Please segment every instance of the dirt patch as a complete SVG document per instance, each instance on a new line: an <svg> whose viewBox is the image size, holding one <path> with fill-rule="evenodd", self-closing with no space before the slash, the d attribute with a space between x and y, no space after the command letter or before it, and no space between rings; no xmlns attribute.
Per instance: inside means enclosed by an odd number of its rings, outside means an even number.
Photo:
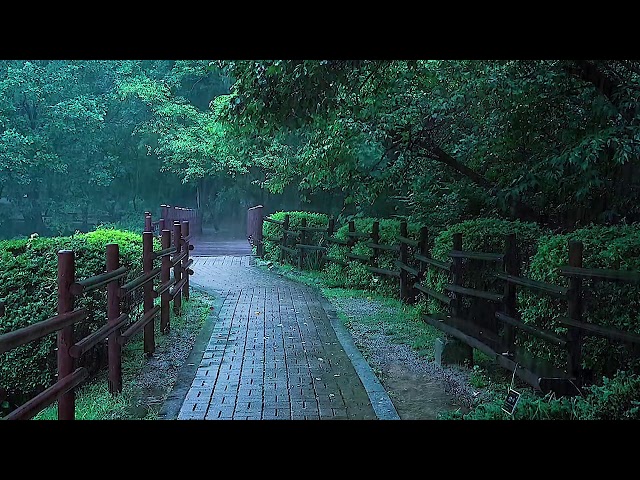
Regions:
<svg viewBox="0 0 640 480"><path fill-rule="evenodd" d="M435 420L439 413L459 409L466 412L485 397L485 392L472 386L469 381L470 373L467 369L450 366L443 367L420 356L408 345L395 343L385 333L382 324L375 327L358 321L373 312L388 308L373 301L355 298L331 299L335 308L350 320L346 325L353 338L354 342L376 374L392 401L401 419L414 420Z"/></svg>

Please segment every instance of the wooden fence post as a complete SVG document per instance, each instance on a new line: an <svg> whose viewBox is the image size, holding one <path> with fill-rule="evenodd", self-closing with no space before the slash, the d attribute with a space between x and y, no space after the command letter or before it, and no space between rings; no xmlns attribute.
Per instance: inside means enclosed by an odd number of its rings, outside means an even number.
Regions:
<svg viewBox="0 0 640 480"><path fill-rule="evenodd" d="M260 205L258 217L256 220L257 224L256 229L256 253L259 258L264 259L263 229L264 220L263 212L263 207Z"/></svg>
<svg viewBox="0 0 640 480"><path fill-rule="evenodd" d="M145 224L144 231L147 232L151 232L152 230L152 221L151 212L147 211L145 213Z"/></svg>
<svg viewBox="0 0 640 480"><path fill-rule="evenodd" d="M186 253L186 255L182 262L182 272L184 276L185 280L185 284L183 288L183 292L184 298L187 302L189 299L189 278L190 276L187 269L188 268L190 244L189 240L184 240L183 248ZM190 221L182 221L182 235L185 239L189 236L190 232Z"/></svg>
<svg viewBox="0 0 640 480"><path fill-rule="evenodd" d="M429 257L428 244L428 227L422 226L419 232L419 240L418 251L421 256ZM427 268L425 262L419 262L419 266L418 269L420 273L420 279L421 281Z"/></svg>
<svg viewBox="0 0 640 480"><path fill-rule="evenodd" d="M170 332L170 303L171 297L170 290L168 289L161 294L161 315L160 330L164 335ZM161 258L161 282L163 285L170 281L171 259L171 255L166 255ZM166 249L171 247L171 231L167 229L163 229L161 239L161 248Z"/></svg>
<svg viewBox="0 0 640 480"><path fill-rule="evenodd" d="M463 271L462 264L462 258L454 257L452 261L452 284L458 286L462 286L463 282L462 275ZM452 317L460 317L462 305L462 295L455 292L451 304ZM453 250L462 251L462 233L453 233Z"/></svg>
<svg viewBox="0 0 640 480"><path fill-rule="evenodd" d="M257 205L247 210L247 236L251 243L256 249L256 256L260 258L264 258L264 249L262 241L263 235L263 205Z"/></svg>
<svg viewBox="0 0 640 480"><path fill-rule="evenodd" d="M370 236L371 242L376 245L380 243L379 225L379 221L375 221L372 226L372 230ZM369 263L370 266L374 267L378 267L378 261L379 251L377 248L373 248Z"/></svg>
<svg viewBox="0 0 640 480"><path fill-rule="evenodd" d="M356 242L355 237L350 235L349 235L347 239L347 246L349 250L349 254L351 251ZM355 226L355 221L351 219L348 223L348 230L350 233L354 233L356 231Z"/></svg>
<svg viewBox="0 0 640 480"><path fill-rule="evenodd" d="M519 276L519 261L516 240L516 236L513 232L512 234L505 235L505 244L503 268L506 274L515 276ZM504 289L504 296L502 306L503 313L509 317L516 318L517 314L516 301L516 285L510 282L505 282ZM510 325L504 322L503 329L502 346L504 353L513 353L515 340L515 329Z"/></svg>
<svg viewBox="0 0 640 480"><path fill-rule="evenodd" d="M567 345L568 349L568 367L570 375L574 376L580 385L582 374L581 364L582 348L582 335L579 329L568 325L567 337L568 341ZM582 311L582 277L574 276L569 277L568 302L568 314L570 319L577 321L581 321ZM569 256L569 266L574 267L582 267L583 246L582 242L570 240L568 244Z"/></svg>
<svg viewBox="0 0 640 480"><path fill-rule="evenodd" d="M70 291L70 287L75 281L75 261L74 252L70 250L60 250L58 253L58 282L57 313L60 315L72 311L74 307L74 298ZM62 329L57 332L57 381L60 381L73 372L74 360L69 354L69 350L74 344L73 336L74 326L70 325ZM75 420L75 392L73 389L62 395L58 400L58 420Z"/></svg>
<svg viewBox="0 0 640 480"><path fill-rule="evenodd" d="M307 219L302 217L300 226L304 228L300 232L299 245L304 245L306 242L306 232L304 229L307 225ZM298 251L298 267L301 271L303 269L304 261L304 248L299 246Z"/></svg>
<svg viewBox="0 0 640 480"><path fill-rule="evenodd" d="M108 336L108 378L109 392L113 394L122 392L122 369L121 348L120 339L121 333L119 328ZM112 326L121 314L119 290L120 286L119 279L115 279L107 284L107 323ZM107 273L119 269L119 244L106 244L106 267Z"/></svg>
<svg viewBox="0 0 640 480"><path fill-rule="evenodd" d="M281 241L281 246L287 247L287 235L286 231L289 230L290 217L289 214L286 214L284 219L283 228L283 233ZM281 247L280 252L280 262L281 264L285 262L286 255L284 254L286 253Z"/></svg>
<svg viewBox="0 0 640 480"><path fill-rule="evenodd" d="M164 213L163 217L165 220L165 227L169 227L173 225L173 209L170 208L170 205L164 205L164 209L165 215Z"/></svg>
<svg viewBox="0 0 640 480"><path fill-rule="evenodd" d="M153 234L151 231L143 232L143 273L146 274L153 270ZM144 327L143 335L144 339L144 352L149 355L155 352L155 341L154 337L155 323L155 319L151 319ZM143 305L145 314L152 310L154 306L153 293L153 281L148 281L143 286Z"/></svg>
<svg viewBox="0 0 640 480"><path fill-rule="evenodd" d="M418 253L425 257L429 257L428 242L428 227L424 226L420 228L419 234ZM424 262L418 262L418 270L419 274L415 281L413 285L413 295L414 301L418 294L415 284L421 282L424 278L427 267Z"/></svg>
<svg viewBox="0 0 640 480"><path fill-rule="evenodd" d="M174 254L176 259L181 253L181 225L179 221L174 222L173 236L174 246L176 247L176 251ZM176 315L181 315L182 309L181 298L182 296L181 291L176 291L173 300L173 310ZM178 261L174 267L174 272L175 286L179 283L182 278L181 265Z"/></svg>
<svg viewBox="0 0 640 480"><path fill-rule="evenodd" d="M409 275L407 271L401 268L399 273L400 291L400 300L407 303L410 299L409 288ZM408 265L408 246L405 242L400 242L399 249L399 261L403 264ZM400 236L404 237L408 237L408 227L406 221L401 221L400 226Z"/></svg>
<svg viewBox="0 0 640 480"><path fill-rule="evenodd" d="M335 219L332 215L330 218L329 216L328 222L326 236L327 239L332 237L334 233L335 229ZM329 250L324 250L322 251L321 260L321 265L324 266L326 262L326 258L328 251ZM329 244L327 242L327 249Z"/></svg>

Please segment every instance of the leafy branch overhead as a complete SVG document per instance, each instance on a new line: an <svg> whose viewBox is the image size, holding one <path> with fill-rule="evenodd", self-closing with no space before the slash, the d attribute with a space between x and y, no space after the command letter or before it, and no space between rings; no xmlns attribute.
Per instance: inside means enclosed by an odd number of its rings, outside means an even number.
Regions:
<svg viewBox="0 0 640 480"><path fill-rule="evenodd" d="M73 212L87 218L92 210L114 220L166 202L196 204L214 218L276 196L278 207L300 208L304 202L321 211L328 203L336 213L385 216L398 215L442 226L482 215L538 222L554 228L569 229L590 223L629 223L640 219L638 156L640 152L638 117L640 62L626 60L157 60L0 60L0 224L5 224L11 211L19 211L34 232L73 232L65 218ZM163 186L167 198L159 198L157 185Z"/></svg>
<svg viewBox="0 0 640 480"><path fill-rule="evenodd" d="M639 211L628 200L627 191L638 188L637 159L639 151L637 118L639 62L628 61L435 61L274 61L227 61L219 63L235 80L225 116L235 126L256 132L272 143L264 147L263 167L272 171L272 187L277 190L289 182L297 182L301 189L318 190L336 188L353 191L362 209L390 191L407 201L412 214L442 206L443 191L463 193L455 202L467 202L466 214L491 213L561 225L579 221L615 221L636 219Z"/></svg>

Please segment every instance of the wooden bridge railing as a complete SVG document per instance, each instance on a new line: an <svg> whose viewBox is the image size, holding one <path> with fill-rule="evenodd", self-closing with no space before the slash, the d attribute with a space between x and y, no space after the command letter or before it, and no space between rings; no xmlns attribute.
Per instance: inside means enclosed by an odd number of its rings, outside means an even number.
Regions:
<svg viewBox="0 0 640 480"><path fill-rule="evenodd" d="M262 233L263 225L263 208L262 204L248 209L247 220L247 238L251 246L256 248L256 253L259 257L263 257L263 245L262 241L263 231Z"/></svg>
<svg viewBox="0 0 640 480"><path fill-rule="evenodd" d="M347 249L346 258L363 263L372 274L398 279L398 298L407 303L414 303L418 294L444 304L447 314L423 314L423 320L431 325L492 357L501 366L515 373L522 379L537 389L569 395L577 394L583 380L582 359L583 337L597 336L616 342L640 345L640 335L583 322L583 279L588 278L615 282L640 283L640 272L582 268L582 242L569 241L569 265L560 268L560 274L570 278L568 288L519 276L519 257L515 234L505 236L503 253L471 252L462 250L462 234L455 233L448 261L437 260L428 255L428 227L421 227L418 238L409 238L406 222L400 222L399 233L391 244L380 244L379 223L374 221L371 232L357 232L353 220L348 223L347 240L335 238L333 234L336 230L335 220L330 218L326 227L291 227L289 214L282 221L264 216L263 221L280 226L278 236L262 237L262 243L271 242L277 245L280 251L279 261L294 260L299 268L303 267L302 259L308 249L319 251L323 262L332 262L345 266L347 262L327 255L328 245L335 244ZM566 301L567 315L561 319L568 332L564 336L521 322L516 304L517 288L524 288L538 295L549 295ZM525 349L516 346L521 333L531 335L566 351L566 364L558 366L532 357ZM465 285L463 262L476 264L476 272L482 271L505 284L502 293L496 293L480 288ZM442 293L423 285L426 274L431 268L450 277ZM463 308L463 299L471 299L489 306L490 318L472 315ZM378 257L383 250L397 256L394 269L379 268ZM324 232L324 246L304 244L305 235L308 231ZM370 256L350 253L357 242L364 242L371 250Z"/></svg>
<svg viewBox="0 0 640 480"><path fill-rule="evenodd" d="M156 221L151 220L152 213L148 211L145 214L145 231L152 231L155 235L159 237L163 229L168 228L176 222L182 223L188 222L190 227L190 231L195 234L202 233L201 215L198 209L194 209L167 205L164 204L160 206L160 218Z"/></svg>
<svg viewBox="0 0 640 480"><path fill-rule="evenodd" d="M150 230L151 216L146 215L143 235L143 273L130 281L120 284L128 272L126 267L120 265L119 244L107 244L106 249L106 273L76 281L75 254L71 249L58 251L58 314L48 319L0 336L0 353L6 352L26 343L39 339L51 333L57 332L57 382L7 415L3 419L29 419L58 399L58 420L71 420L75 418L75 389L89 377L87 368L75 366L80 358L88 351L106 339L108 343L108 374L109 390L113 395L122 391L121 348L138 333L143 332L144 352L151 355L155 349L154 329L156 317L160 316L160 330L164 335L170 331L170 301L175 314L181 315L181 297L189 298L189 275L194 273L189 267L193 261L188 254L192 248L189 221L173 222L173 232L167 228L161 231L161 250L153 251L153 234ZM106 286L107 296L107 319L105 325L83 339L74 339L74 324L85 320L90 313L84 309L74 309L74 299L91 291ZM142 313L137 319L131 310L136 303L134 292L142 290ZM0 316L5 315L4 301L0 310ZM159 305L154 305L154 299L160 297ZM161 261L160 267L154 266L156 261ZM123 305L128 305L127 311L123 311ZM170 269L175 273L171 279Z"/></svg>

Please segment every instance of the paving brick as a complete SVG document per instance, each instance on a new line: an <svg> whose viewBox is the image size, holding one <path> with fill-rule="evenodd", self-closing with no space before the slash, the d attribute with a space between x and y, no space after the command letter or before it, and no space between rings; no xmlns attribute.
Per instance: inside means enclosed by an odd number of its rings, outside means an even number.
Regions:
<svg viewBox="0 0 640 480"><path fill-rule="evenodd" d="M316 291L256 267L251 257L194 257L192 284L216 291L224 301L218 311L210 339L178 417L184 419L228 420L340 419L375 418L375 414L362 384L336 336Z"/></svg>

